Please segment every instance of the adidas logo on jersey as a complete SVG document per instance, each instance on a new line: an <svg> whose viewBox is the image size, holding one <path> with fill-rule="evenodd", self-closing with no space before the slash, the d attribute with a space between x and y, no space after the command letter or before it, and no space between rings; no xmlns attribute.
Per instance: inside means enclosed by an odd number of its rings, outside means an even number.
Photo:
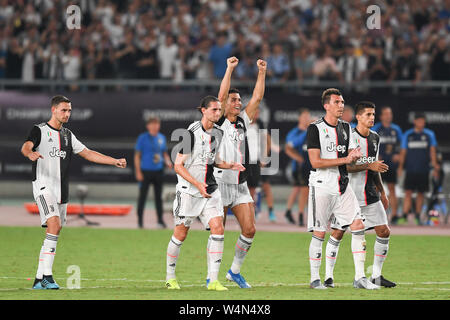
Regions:
<svg viewBox="0 0 450 320"><path fill-rule="evenodd" d="M337 151L343 153L347 152L346 151L346 146L344 145L337 145L333 142L332 141L328 147L327 145L327 151L331 152L335 152Z"/></svg>
<svg viewBox="0 0 450 320"><path fill-rule="evenodd" d="M55 147L53 147L53 150L49 152L49 155L52 157L59 157L65 159L67 153L66 152L66 151L59 150Z"/></svg>

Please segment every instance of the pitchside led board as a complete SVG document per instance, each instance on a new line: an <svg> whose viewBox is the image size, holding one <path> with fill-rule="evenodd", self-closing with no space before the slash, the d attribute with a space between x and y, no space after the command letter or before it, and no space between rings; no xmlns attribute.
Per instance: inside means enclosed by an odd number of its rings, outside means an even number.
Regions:
<svg viewBox="0 0 450 320"><path fill-rule="evenodd" d="M201 98L214 92L196 92L174 91L163 92L66 93L72 101L73 113L67 126L87 146L99 151L119 157L125 156L130 166L125 170L89 163L80 158L75 157L72 164L71 181L121 182L134 182L133 166L133 153L135 141L138 135L145 131L145 119L151 116L158 116L162 122L161 131L167 137L170 150L178 141L169 141L174 130L187 127L191 122L200 119L200 113L195 109ZM0 91L0 180L30 180L31 164L20 153L20 147L33 125L47 121L50 117L50 95L41 93L26 93L15 91ZM450 113L447 97L440 95L401 93L396 95L384 94L369 95L359 94L344 95L345 102L352 105L361 100L373 100L377 106L390 105L394 113L394 120L404 131L412 126L411 122L416 111L424 111L427 117L428 127L435 131L438 145L444 147L444 155L450 144L448 129L450 122ZM270 130L279 130L279 145L284 146L284 139L288 131L297 125L297 112L300 107L307 107L312 111L312 115L318 117L323 115L319 94L310 96L266 90L266 94L261 106L261 119ZM289 159L282 151L279 157L280 170L273 170L272 183L288 183L290 163ZM174 172L168 172L170 182L176 181ZM249 94L242 92L244 103L249 99Z"/></svg>

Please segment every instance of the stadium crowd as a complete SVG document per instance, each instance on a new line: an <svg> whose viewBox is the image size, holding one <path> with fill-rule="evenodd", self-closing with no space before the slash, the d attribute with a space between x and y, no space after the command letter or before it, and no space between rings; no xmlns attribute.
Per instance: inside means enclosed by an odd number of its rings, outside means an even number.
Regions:
<svg viewBox="0 0 450 320"><path fill-rule="evenodd" d="M163 0L80 0L76 1L58 0L0 0L0 78L11 78L31 82L35 79L65 79L70 80L112 78L171 79L177 82L187 79L220 79L226 70L226 57L237 56L241 62L235 73L236 80L255 79L257 71L255 62L258 57L268 61L268 81L272 83L298 79L336 80L347 83L365 80L411 80L415 81L438 80L450 80L450 0L373 1L299 0ZM78 4L82 11L81 30L69 30L66 25L66 9L71 4ZM366 11L369 4L377 4L381 9L381 29L369 30L365 24L370 15Z"/></svg>

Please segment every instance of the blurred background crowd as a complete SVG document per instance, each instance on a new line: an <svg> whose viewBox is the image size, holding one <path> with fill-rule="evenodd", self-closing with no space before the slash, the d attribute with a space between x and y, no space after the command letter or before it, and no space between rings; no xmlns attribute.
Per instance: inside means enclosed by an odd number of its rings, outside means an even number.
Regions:
<svg viewBox="0 0 450 320"><path fill-rule="evenodd" d="M171 79L176 82L186 79L200 79L205 80L221 78L226 68L226 58L235 54L241 61L234 75L239 80L255 79L256 74L256 58L268 60L268 81L274 83L296 80L335 80L346 83L368 80L390 81L395 80L450 80L450 0L343 1L331 0L169 0L80 0L76 1L54 0L0 0L0 78L20 79L29 82L39 79L64 79L68 80L87 79ZM82 11L81 30L68 30L66 23L66 8L73 3L79 5ZM376 3L381 9L381 29L368 30L366 23L368 18L367 7Z"/></svg>

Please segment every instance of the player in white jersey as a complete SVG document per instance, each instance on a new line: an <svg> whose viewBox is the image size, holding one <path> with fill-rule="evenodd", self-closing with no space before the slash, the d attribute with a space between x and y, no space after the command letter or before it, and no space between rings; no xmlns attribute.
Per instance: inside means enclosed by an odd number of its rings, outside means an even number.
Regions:
<svg viewBox="0 0 450 320"><path fill-rule="evenodd" d="M264 60L257 60L258 75L254 90L251 98L244 111L242 111L242 103L239 91L235 89L230 90L231 76L239 61L236 57L232 57L227 60L227 68L221 84L218 97L224 107L224 114L217 123L224 132L224 139L222 148L223 160L228 161L236 161L248 168L250 158L247 137L247 128L254 118L264 95L266 70L267 66ZM240 273L242 264L253 242L255 231L255 211L252 198L247 185L248 170L241 172L235 172L228 170L215 170L215 174L223 200L225 215L230 207L241 228L241 233L236 243L234 260L226 276L228 280L236 282L242 288L251 288Z"/></svg>
<svg viewBox="0 0 450 320"><path fill-rule="evenodd" d="M63 96L54 96L51 102L51 119L46 123L34 126L21 149L22 154L33 162L33 176L32 181L34 198L39 208L41 222L41 226L46 228L46 237L40 252L39 263L35 281L32 289L60 289L52 277L52 267L56 251L57 242L61 229L65 224L68 199L69 173L69 166L73 154L77 154L89 161L101 164L113 165L122 168L126 167L126 159L116 159L86 148L75 136L71 131L62 126L69 121L72 109L70 100Z"/></svg>
<svg viewBox="0 0 450 320"><path fill-rule="evenodd" d="M308 153L312 168L309 180L308 231L313 232L312 238L309 249L309 253L311 272L311 282L310 287L314 289L323 289L334 286L333 278L329 276L329 270L333 268L336 260L340 242L345 231L333 228L326 249L326 282L321 285L319 272L322 256L322 245L330 219L333 218L338 226L349 227L352 233L352 249L355 267L354 288L376 289L380 288L368 281L364 274L365 249L364 226L357 199L350 185L346 165L354 162L361 157L361 151L354 143L351 136L351 131L349 123L339 120L343 113L344 107L344 100L339 90L331 88L324 91L322 95L322 104L327 114L321 119L311 124L307 130L307 141Z"/></svg>
<svg viewBox="0 0 450 320"><path fill-rule="evenodd" d="M390 231L387 218L386 210L389 205L389 201L385 193L380 173L384 173L389 169L387 165L378 160L380 142L380 138L376 132L369 130L373 127L375 118L375 103L368 101L363 101L356 104L355 109L357 124L356 128L353 129L355 142L360 148L363 156L353 165L348 165L347 168L350 174L350 183L358 200L364 220L365 230L375 229L376 237L374 248L374 257L373 272L370 281L375 284L385 287L396 287L395 283L384 278L381 273L383 264L387 256L389 247Z"/></svg>
<svg viewBox="0 0 450 320"><path fill-rule="evenodd" d="M208 277L210 281L207 285L208 290L224 291L228 289L218 281L218 275L222 259L224 243L223 208L220 193L212 171L214 166L224 169L239 171L246 170L240 163L222 161L218 152L224 132L215 124L221 115L221 105L218 99L207 95L202 101L199 109L202 114L202 119L191 124L188 128L188 135L184 137L177 155L174 167L177 174L178 182L176 186L176 197L174 201L173 210L175 225L174 232L167 248L166 271L166 288L171 289L180 289L175 273L176 265L182 244L186 237L192 222L198 217L205 225L209 225L211 234L209 238L207 249Z"/></svg>

